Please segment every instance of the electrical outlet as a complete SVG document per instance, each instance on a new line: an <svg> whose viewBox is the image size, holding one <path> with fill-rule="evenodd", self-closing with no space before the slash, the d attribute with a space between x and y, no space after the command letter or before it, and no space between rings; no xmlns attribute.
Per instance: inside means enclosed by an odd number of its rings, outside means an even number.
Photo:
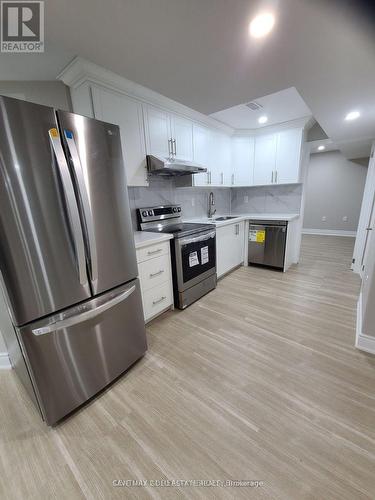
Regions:
<svg viewBox="0 0 375 500"><path fill-rule="evenodd" d="M248 203L249 199L247 195L245 195L244 198L244 203Z"/></svg>
<svg viewBox="0 0 375 500"><path fill-rule="evenodd" d="M192 207L196 206L195 205L195 201L194 197L192 197L191 202Z"/></svg>
<svg viewBox="0 0 375 500"><path fill-rule="evenodd" d="M326 216L322 216L322 222L326 222Z"/></svg>
<svg viewBox="0 0 375 500"><path fill-rule="evenodd" d="M344 221L342 222L348 222L348 216L343 216L342 220Z"/></svg>

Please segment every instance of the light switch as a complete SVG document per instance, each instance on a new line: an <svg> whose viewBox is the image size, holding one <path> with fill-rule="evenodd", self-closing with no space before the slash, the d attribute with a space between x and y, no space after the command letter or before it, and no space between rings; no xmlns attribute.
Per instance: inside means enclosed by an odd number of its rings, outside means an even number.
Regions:
<svg viewBox="0 0 375 500"><path fill-rule="evenodd" d="M245 195L244 198L244 203L248 203L249 199L247 195Z"/></svg>
<svg viewBox="0 0 375 500"><path fill-rule="evenodd" d="M322 221L325 222L326 222L326 216L322 216Z"/></svg>
<svg viewBox="0 0 375 500"><path fill-rule="evenodd" d="M342 220L345 222L348 222L348 216L343 216Z"/></svg>

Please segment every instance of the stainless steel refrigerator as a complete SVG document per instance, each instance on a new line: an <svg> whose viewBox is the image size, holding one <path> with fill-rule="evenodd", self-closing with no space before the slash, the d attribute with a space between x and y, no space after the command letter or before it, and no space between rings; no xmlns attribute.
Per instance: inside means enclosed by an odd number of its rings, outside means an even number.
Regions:
<svg viewBox="0 0 375 500"><path fill-rule="evenodd" d="M134 243L119 131L117 126L74 114L6 97L0 97L0 258L1 282L14 326L14 335L7 335L6 341L13 366L47 423L52 425L93 396L120 375L145 353L147 347Z"/></svg>

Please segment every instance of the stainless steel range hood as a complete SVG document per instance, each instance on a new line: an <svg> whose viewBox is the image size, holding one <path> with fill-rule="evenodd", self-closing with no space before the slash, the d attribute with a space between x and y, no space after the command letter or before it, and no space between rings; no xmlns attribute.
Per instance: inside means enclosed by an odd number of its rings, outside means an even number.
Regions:
<svg viewBox="0 0 375 500"><path fill-rule="evenodd" d="M168 158L158 157L151 155L146 155L147 164L147 168L149 173L154 175L165 176L179 176L191 174L202 173L207 172L207 169L196 163L190 162L175 158Z"/></svg>

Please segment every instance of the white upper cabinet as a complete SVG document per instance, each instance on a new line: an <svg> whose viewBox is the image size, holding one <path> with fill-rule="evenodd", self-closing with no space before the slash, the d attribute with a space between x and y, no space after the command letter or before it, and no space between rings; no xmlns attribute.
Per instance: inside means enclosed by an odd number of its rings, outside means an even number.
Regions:
<svg viewBox="0 0 375 500"><path fill-rule="evenodd" d="M162 109L149 105L144 105L144 113L147 153L163 157L174 157L182 160L189 161L193 161L193 122L190 120Z"/></svg>
<svg viewBox="0 0 375 500"><path fill-rule="evenodd" d="M231 162L231 144L230 137L226 134L219 132L214 133L213 154L214 163L212 167L213 173L213 184L220 186L230 186L231 182L232 169Z"/></svg>
<svg viewBox="0 0 375 500"><path fill-rule="evenodd" d="M207 127L194 123L193 126L193 160L197 163L208 169L208 164L210 152L210 131ZM193 180L195 186L205 186L209 184L209 176L210 172L209 171L206 173L196 174L192 176Z"/></svg>
<svg viewBox="0 0 375 500"><path fill-rule="evenodd" d="M170 113L160 108L148 105L144 105L145 135L146 133L146 145L147 153L157 156L166 157L171 156L173 152L171 143L172 139Z"/></svg>
<svg viewBox="0 0 375 500"><path fill-rule="evenodd" d="M124 162L128 186L148 186L147 176L142 111L142 106L140 102L122 94L109 90L94 86L91 88L94 113L94 117L100 120L118 125L120 127L120 131Z"/></svg>
<svg viewBox="0 0 375 500"><path fill-rule="evenodd" d="M171 129L172 135L171 137L172 141L173 153L177 158L189 161L193 161L193 122L177 115L171 115Z"/></svg>
<svg viewBox="0 0 375 500"><path fill-rule="evenodd" d="M275 176L276 154L276 148L277 138L276 134L269 134L267 135L260 135L255 137L254 162L254 185L262 185L273 184Z"/></svg>
<svg viewBox="0 0 375 500"><path fill-rule="evenodd" d="M254 137L248 136L239 137L232 137L232 166L231 185L236 186L249 186L253 185L254 179Z"/></svg>
<svg viewBox="0 0 375 500"><path fill-rule="evenodd" d="M302 129L290 129L279 132L277 135L275 177L276 175L275 182L279 184L294 183L299 182L299 176L301 152L302 140Z"/></svg>

